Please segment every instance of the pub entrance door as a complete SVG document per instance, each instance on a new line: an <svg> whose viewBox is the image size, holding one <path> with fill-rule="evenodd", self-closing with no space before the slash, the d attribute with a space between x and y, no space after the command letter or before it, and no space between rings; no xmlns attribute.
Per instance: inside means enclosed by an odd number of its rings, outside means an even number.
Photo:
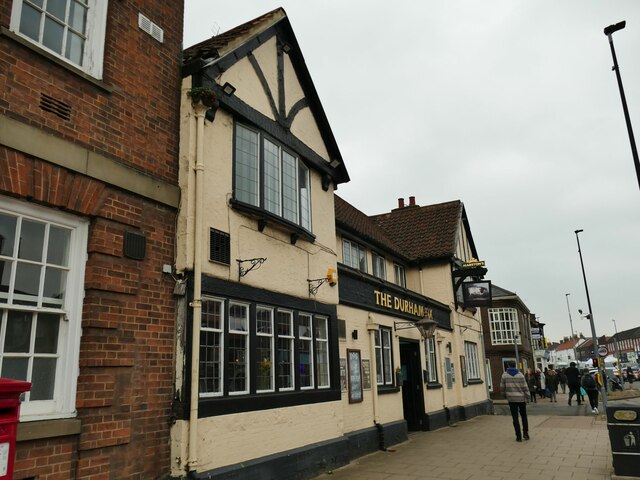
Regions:
<svg viewBox="0 0 640 480"><path fill-rule="evenodd" d="M402 392L404 417L407 423L407 427L409 431L414 431L421 430L425 410L424 407L424 401L422 379L422 372L420 358L420 342L404 339L400 339L400 356L402 377L403 381Z"/></svg>

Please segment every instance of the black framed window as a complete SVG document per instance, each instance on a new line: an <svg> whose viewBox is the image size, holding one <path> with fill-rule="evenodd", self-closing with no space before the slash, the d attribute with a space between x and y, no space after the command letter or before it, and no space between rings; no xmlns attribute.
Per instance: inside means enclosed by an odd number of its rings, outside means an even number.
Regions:
<svg viewBox="0 0 640 480"><path fill-rule="evenodd" d="M200 337L199 398L265 395L302 390L330 389L330 373L331 369L329 323L327 316L280 308L269 305L247 303L230 299L203 296Z"/></svg>
<svg viewBox="0 0 640 480"><path fill-rule="evenodd" d="M311 232L311 202L309 169L299 157L263 133L242 124L235 123L234 187L234 200L258 208Z"/></svg>

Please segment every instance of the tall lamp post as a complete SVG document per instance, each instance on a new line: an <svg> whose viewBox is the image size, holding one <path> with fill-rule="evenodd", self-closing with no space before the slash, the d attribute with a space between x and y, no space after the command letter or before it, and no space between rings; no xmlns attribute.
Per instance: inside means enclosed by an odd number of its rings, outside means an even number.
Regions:
<svg viewBox="0 0 640 480"><path fill-rule="evenodd" d="M630 118L619 69L615 52L612 36L613 33L626 27L626 21L623 21L604 28L604 33L608 38L613 59L614 64L612 69L615 71L623 108L627 128L631 146L632 154L639 186L640 186L640 162L633 132Z"/></svg>
<svg viewBox="0 0 640 480"><path fill-rule="evenodd" d="M568 297L571 293L567 293L565 294L568 311L570 323L571 333L571 338L572 342L575 342L574 333L572 322L572 318L571 316ZM577 361L577 356L576 352L575 343L573 345L574 361Z"/></svg>
<svg viewBox="0 0 640 480"><path fill-rule="evenodd" d="M579 233L583 232L583 229L579 229L574 231L576 238L585 288L585 289L589 311L587 318L589 319L592 333L592 338L594 349L594 354L598 356L598 344L592 312L592 310L586 277L579 239ZM607 381L606 372L603 361L598 360L598 364L600 372L601 383L601 392L604 408L607 409L607 400L605 382Z"/></svg>
<svg viewBox="0 0 640 480"><path fill-rule="evenodd" d="M615 343L616 353L618 368L618 376L622 386L624 384L622 376L621 363L620 365L621 360L620 353L618 338L618 334L617 327L615 319L611 319L614 325L615 335Z"/></svg>
<svg viewBox="0 0 640 480"><path fill-rule="evenodd" d="M516 368L519 369L520 369L520 365L518 347L518 340L520 336L518 333L515 333L514 336L515 355L516 359Z"/></svg>

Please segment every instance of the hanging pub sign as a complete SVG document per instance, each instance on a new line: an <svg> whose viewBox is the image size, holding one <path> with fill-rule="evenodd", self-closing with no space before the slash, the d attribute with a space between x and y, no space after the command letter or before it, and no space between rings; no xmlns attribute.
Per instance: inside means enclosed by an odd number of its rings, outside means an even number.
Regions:
<svg viewBox="0 0 640 480"><path fill-rule="evenodd" d="M485 280L481 280L479 281L470 281L462 283L463 303L465 307L476 307L491 306L492 299L491 286L491 281Z"/></svg>

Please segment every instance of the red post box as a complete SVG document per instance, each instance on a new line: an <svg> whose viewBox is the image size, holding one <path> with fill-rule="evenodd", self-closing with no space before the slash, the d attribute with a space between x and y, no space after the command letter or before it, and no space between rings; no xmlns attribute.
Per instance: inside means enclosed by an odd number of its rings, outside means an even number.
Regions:
<svg viewBox="0 0 640 480"><path fill-rule="evenodd" d="M0 378L0 480L11 480L13 475L17 429L17 425L19 421L20 399L21 394L31 389L31 383L7 378Z"/></svg>

